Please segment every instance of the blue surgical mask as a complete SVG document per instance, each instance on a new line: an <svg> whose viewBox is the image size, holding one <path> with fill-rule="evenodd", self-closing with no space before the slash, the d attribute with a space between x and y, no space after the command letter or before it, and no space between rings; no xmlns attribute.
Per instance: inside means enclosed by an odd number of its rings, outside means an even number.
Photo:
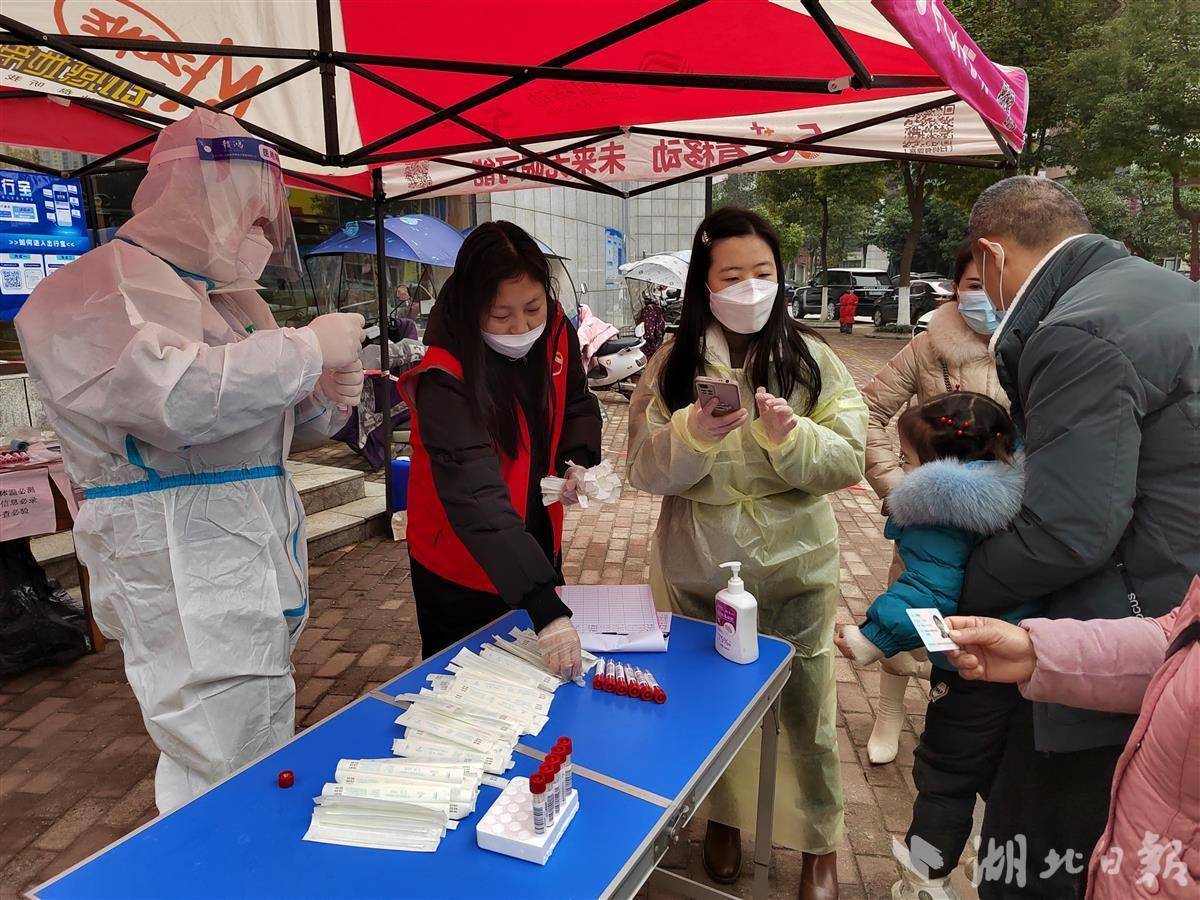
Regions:
<svg viewBox="0 0 1200 900"><path fill-rule="evenodd" d="M998 314L984 290L974 290L972 291L959 291L958 296L958 311L968 326L977 333L983 335L991 335L996 331L1003 318L1003 314Z"/></svg>

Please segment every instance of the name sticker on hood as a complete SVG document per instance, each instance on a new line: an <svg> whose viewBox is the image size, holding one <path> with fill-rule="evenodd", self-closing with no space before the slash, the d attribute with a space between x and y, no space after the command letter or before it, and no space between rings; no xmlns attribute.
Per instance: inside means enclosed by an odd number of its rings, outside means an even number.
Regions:
<svg viewBox="0 0 1200 900"><path fill-rule="evenodd" d="M279 169L280 165L279 157L275 148L267 142L251 138L233 136L231 137L202 138L196 139L199 159L206 161L220 161L239 160L267 164Z"/></svg>

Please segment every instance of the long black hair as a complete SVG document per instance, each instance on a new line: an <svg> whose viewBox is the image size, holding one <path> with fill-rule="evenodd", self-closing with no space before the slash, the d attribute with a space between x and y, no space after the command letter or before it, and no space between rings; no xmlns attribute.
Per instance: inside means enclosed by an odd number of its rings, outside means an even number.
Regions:
<svg viewBox="0 0 1200 900"><path fill-rule="evenodd" d="M533 367L538 391L539 421L548 423L553 389L545 342L556 338L556 330L563 325L549 263L533 238L519 226L505 220L480 224L461 245L453 271L439 293L435 315L446 333L449 345L462 365L464 381L475 416L483 423L494 446L512 458L521 444L516 414L518 378L522 367ZM544 288L547 301L547 324L545 332L524 359L510 362L497 359L489 366L489 351L482 337L482 325L503 282L526 276Z"/></svg>
<svg viewBox="0 0 1200 900"><path fill-rule="evenodd" d="M773 255L779 284L772 312L764 327L752 337L745 365L755 386L774 387L781 397L789 398L798 386L804 386L808 395L804 411L806 415L815 407L822 388L820 369L805 339L823 340L815 330L791 318L786 298L779 238L768 222L755 212L735 207L722 207L710 213L702 222L694 240L684 292L679 329L667 352L668 356L659 376L659 390L669 409L675 411L695 401L694 378L703 372L706 332L716 320L711 311L707 281L712 260L712 247L722 239L741 236L758 236L769 246Z"/></svg>

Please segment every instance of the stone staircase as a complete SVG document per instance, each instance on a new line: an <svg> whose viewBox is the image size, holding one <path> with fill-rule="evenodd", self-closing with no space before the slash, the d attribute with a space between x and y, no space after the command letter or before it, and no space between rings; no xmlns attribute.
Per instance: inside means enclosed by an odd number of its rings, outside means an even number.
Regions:
<svg viewBox="0 0 1200 900"><path fill-rule="evenodd" d="M289 461L287 467L300 494L306 515L308 554L310 561L331 550L390 532L383 485L367 481L363 472L305 462ZM71 532L65 531L31 540L31 547L35 556L49 575L66 587L78 585L74 546Z"/></svg>

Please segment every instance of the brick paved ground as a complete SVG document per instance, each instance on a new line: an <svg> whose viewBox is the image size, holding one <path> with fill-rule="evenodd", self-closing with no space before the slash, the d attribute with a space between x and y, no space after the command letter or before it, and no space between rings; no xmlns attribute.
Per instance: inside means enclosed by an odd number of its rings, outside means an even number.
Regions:
<svg viewBox="0 0 1200 900"><path fill-rule="evenodd" d="M124 676L120 650L112 643L107 650L63 668L40 670L0 684L0 897L8 897L61 871L154 816L152 777L156 758ZM387 540L371 540L312 560L313 616L295 653L299 725L311 725L412 664L419 655L404 547ZM897 871L889 854L890 834L902 834L908 824L912 792L912 750L923 721L925 693L911 685L907 699L910 714L896 765L870 766L865 752L879 680L876 671L857 671L838 660L839 736L846 796L847 842L838 862L844 900L885 898ZM565 566L566 579L583 583L640 583L648 578L647 558L658 502L627 488L621 504L569 514ZM845 490L832 497L843 537L841 622L851 621L883 587L890 555L874 495L868 490ZM830 334L830 339L860 384L901 346L896 342ZM606 445L616 453L624 453L628 407L622 400L607 402ZM794 896L799 871L799 854L779 852L776 859L774 896ZM700 879L699 851L702 823L694 824L692 846L672 856ZM355 458L331 446L306 455L306 460L353 466ZM738 891L747 894L750 878L743 878Z"/></svg>

